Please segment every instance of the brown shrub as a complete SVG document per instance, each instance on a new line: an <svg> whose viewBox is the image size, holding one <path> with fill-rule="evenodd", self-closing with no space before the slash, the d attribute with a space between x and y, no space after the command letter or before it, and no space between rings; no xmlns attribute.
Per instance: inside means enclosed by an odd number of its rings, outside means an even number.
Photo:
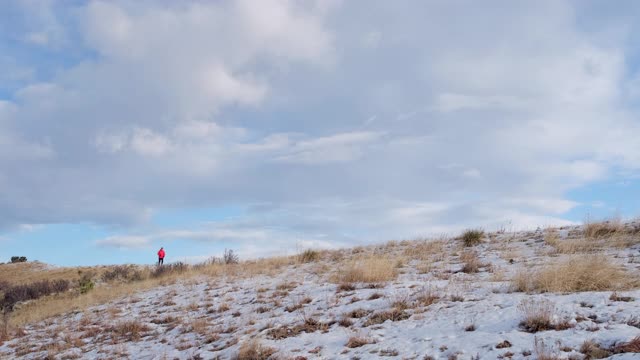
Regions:
<svg viewBox="0 0 640 360"><path fill-rule="evenodd" d="M2 299L0 299L0 309L7 311L12 311L15 305L20 302L37 299L52 294L67 291L70 287L69 281L62 279L52 281L47 279L28 284L9 286L4 289L4 295Z"/></svg>
<svg viewBox="0 0 640 360"><path fill-rule="evenodd" d="M144 280L143 279L145 275L139 268L133 265L118 265L106 270L101 276L102 280L106 282L117 281L123 281L127 282Z"/></svg>

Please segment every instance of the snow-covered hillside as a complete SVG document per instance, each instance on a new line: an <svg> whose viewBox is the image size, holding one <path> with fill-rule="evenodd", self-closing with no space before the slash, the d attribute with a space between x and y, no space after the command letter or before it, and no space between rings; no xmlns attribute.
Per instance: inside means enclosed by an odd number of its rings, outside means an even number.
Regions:
<svg viewBox="0 0 640 360"><path fill-rule="evenodd" d="M25 327L22 335L0 345L0 358L53 359L235 359L363 359L380 358L413 359L578 359L592 358L640 359L640 292L638 285L640 270L640 237L635 224L627 224L626 230L615 237L606 234L587 239L581 228L528 232L487 234L478 245L463 247L459 239L403 241L341 251L321 252L307 262L294 262L260 274L243 274L242 268L219 275L200 274L101 305L62 315ZM389 281L356 281L371 276L376 280L376 271L388 272ZM609 264L612 275L595 273ZM581 291L584 286L607 291ZM567 286L565 291L551 291L558 286ZM376 269L360 267L367 261Z"/></svg>

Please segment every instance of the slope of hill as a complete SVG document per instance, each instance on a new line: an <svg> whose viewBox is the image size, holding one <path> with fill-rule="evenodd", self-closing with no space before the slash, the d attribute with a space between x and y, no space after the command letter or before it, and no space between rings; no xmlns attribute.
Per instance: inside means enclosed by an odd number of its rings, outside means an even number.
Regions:
<svg viewBox="0 0 640 360"><path fill-rule="evenodd" d="M152 281L105 282L78 298L97 297L102 290L115 293L110 297L84 303L58 315L15 324L0 347L0 358L99 359L362 359L387 357L401 359L590 359L595 358L640 359L640 223L603 223L531 232L485 234L471 231L459 238L404 241L337 251L307 251L299 256L245 262L235 265L208 264ZM16 312L48 306L53 299L22 305Z"/></svg>

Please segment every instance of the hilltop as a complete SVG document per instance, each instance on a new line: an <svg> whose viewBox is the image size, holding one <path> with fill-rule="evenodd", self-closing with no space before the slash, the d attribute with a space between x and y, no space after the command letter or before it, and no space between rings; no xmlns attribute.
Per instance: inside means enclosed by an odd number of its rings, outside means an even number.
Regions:
<svg viewBox="0 0 640 360"><path fill-rule="evenodd" d="M15 304L6 316L0 346L0 358L52 359L111 358L162 359L361 359L385 357L403 359L638 359L640 348L640 223L608 221L571 227L540 229L536 231L487 233L472 229L455 238L419 239L330 251L308 250L295 256L245 261L214 261L194 266L166 265L163 270L141 266L121 266L90 268L54 268L26 263L0 266L5 298L19 284L59 280L69 281L68 288Z"/></svg>

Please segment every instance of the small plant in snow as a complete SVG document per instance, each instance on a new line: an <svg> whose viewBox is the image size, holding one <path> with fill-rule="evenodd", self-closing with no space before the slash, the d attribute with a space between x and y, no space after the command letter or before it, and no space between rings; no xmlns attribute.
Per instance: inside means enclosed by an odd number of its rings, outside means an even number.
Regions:
<svg viewBox="0 0 640 360"><path fill-rule="evenodd" d="M484 231L481 229L469 229L464 232L461 237L463 244L465 247L469 247L477 245L481 243L484 236Z"/></svg>

